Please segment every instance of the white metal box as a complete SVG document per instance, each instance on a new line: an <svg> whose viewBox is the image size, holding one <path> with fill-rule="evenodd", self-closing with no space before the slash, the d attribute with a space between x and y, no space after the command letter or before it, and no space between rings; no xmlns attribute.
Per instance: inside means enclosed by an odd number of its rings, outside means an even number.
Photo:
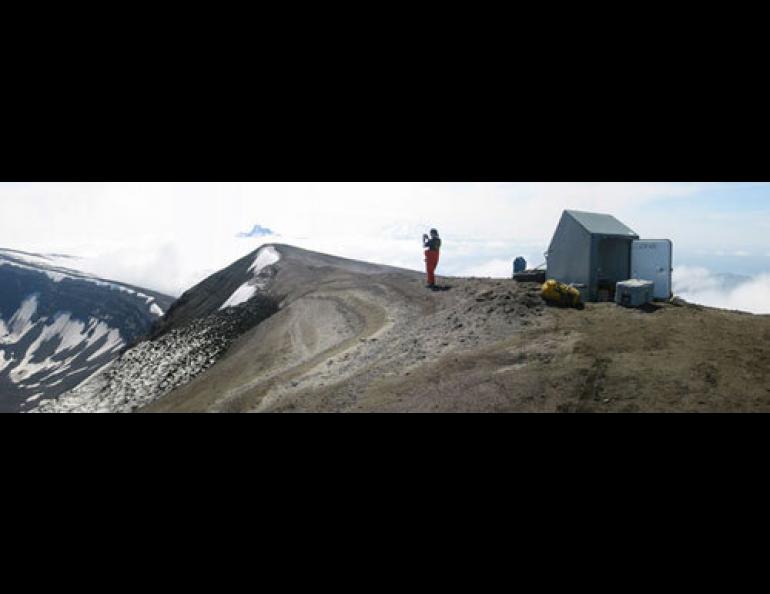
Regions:
<svg viewBox="0 0 770 594"><path fill-rule="evenodd" d="M652 281L636 279L630 279L630 280L618 282L616 286L615 300L617 304L627 307L639 307L652 301L654 292L654 284Z"/></svg>

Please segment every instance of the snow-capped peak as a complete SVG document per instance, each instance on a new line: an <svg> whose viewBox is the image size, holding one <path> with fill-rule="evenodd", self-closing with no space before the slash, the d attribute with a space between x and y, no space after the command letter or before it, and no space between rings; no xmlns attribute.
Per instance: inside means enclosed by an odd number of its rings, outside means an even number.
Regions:
<svg viewBox="0 0 770 594"><path fill-rule="evenodd" d="M253 226L252 231L238 233L236 237L245 238L251 238L269 236L274 234L272 230L257 224Z"/></svg>

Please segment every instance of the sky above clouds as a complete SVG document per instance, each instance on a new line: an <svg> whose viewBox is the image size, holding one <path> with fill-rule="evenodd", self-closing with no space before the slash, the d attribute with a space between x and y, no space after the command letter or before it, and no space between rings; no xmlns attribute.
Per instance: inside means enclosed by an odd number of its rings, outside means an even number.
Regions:
<svg viewBox="0 0 770 594"><path fill-rule="evenodd" d="M678 283L696 293L704 274L731 272L751 277L759 286L741 291L753 295L770 282L770 184L736 183L273 183L0 183L0 247L30 251L65 253L84 257L83 268L103 276L176 295L265 242L287 243L343 256L419 269L423 266L420 236L434 226L440 230L444 243L440 271L447 275L510 276L513 258L522 254L532 266L540 264L562 211L567 208L612 213L644 238L670 238L674 241ZM725 296L725 303L770 312L768 298L753 299ZM256 225L272 229L277 236L241 238Z"/></svg>

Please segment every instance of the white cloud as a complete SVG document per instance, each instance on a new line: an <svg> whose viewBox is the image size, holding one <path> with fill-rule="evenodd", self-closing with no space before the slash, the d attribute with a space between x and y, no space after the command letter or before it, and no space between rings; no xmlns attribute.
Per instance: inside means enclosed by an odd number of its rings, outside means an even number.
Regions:
<svg viewBox="0 0 770 594"><path fill-rule="evenodd" d="M753 277L743 277L738 275L724 274L716 274L703 267L693 267L681 266L674 269L673 278L674 292L679 296L688 301L708 306L732 310L737 310L760 314L770 314L770 274L763 274Z"/></svg>
<svg viewBox="0 0 770 594"><path fill-rule="evenodd" d="M763 217L712 220L693 216L687 221L669 215L669 206L716 186L712 184L624 183L389 183L40 183L0 184L0 247L90 256L85 267L104 276L177 295L193 284L268 241L288 243L325 252L416 269L424 267L420 238L431 226L439 229L445 242L439 274L509 276L513 258L522 254L533 267L540 263L563 208L611 212L644 236L673 238L676 250L680 245L717 249L707 243L719 236L719 249L732 252L753 248L741 238L754 237L765 242L758 254L767 251ZM256 224L274 230L276 237L242 239L235 236Z"/></svg>
<svg viewBox="0 0 770 594"><path fill-rule="evenodd" d="M468 276L498 278L511 278L512 272L512 260L494 259L460 270L457 276Z"/></svg>

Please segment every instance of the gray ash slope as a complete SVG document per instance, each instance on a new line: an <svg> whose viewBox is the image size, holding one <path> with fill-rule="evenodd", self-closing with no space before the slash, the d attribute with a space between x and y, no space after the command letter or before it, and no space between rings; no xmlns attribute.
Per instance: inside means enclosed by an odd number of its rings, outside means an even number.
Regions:
<svg viewBox="0 0 770 594"><path fill-rule="evenodd" d="M172 303L173 298L153 291L99 278L70 268L77 260L65 256L36 254L0 248L0 412L26 411L71 389L117 356L122 349L150 331L152 326Z"/></svg>
<svg viewBox="0 0 770 594"><path fill-rule="evenodd" d="M274 246L264 246L211 276L183 294L169 309L165 316L154 325L148 339L128 350L98 374L58 399L41 405L36 412L131 412L190 381L216 363L239 336L276 312L277 300L266 291L277 270L275 263L281 258ZM232 300L239 294L248 298Z"/></svg>

